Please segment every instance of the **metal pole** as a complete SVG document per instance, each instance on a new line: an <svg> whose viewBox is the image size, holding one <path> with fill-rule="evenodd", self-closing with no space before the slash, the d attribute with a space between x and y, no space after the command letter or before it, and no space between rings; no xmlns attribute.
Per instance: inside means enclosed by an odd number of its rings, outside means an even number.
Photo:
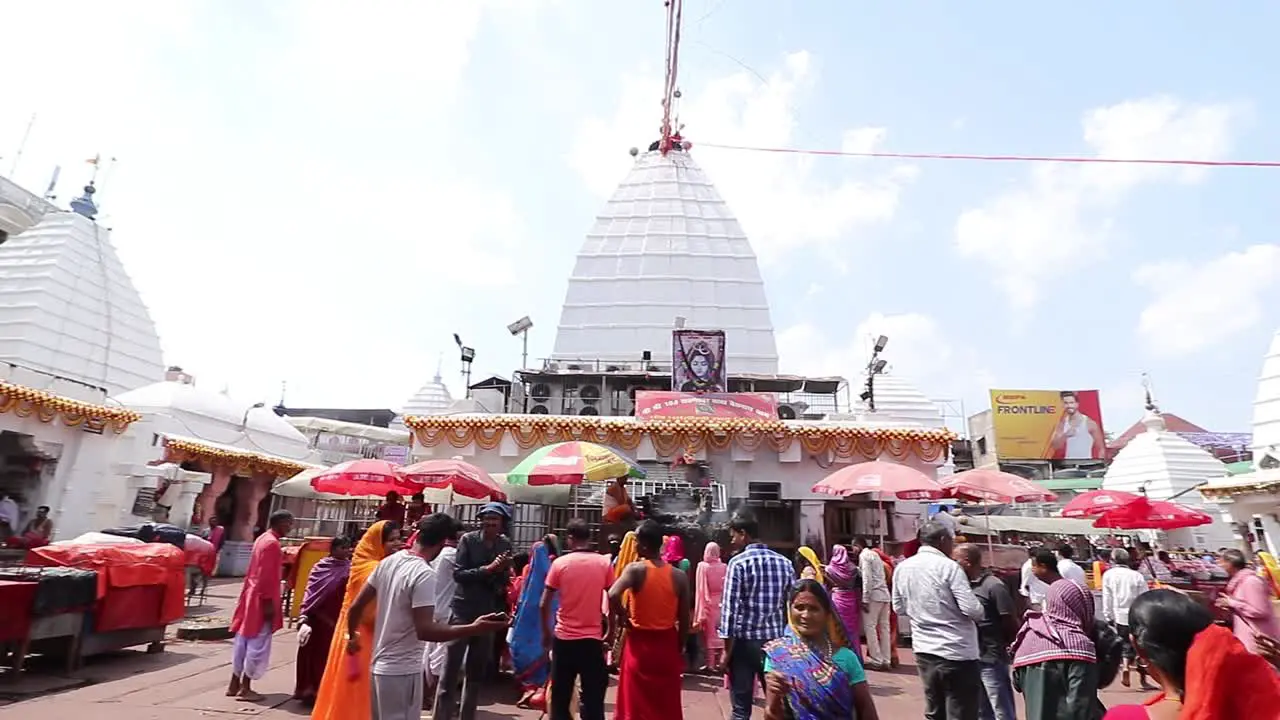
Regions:
<svg viewBox="0 0 1280 720"><path fill-rule="evenodd" d="M528 369L528 364L527 360L528 356L528 330L527 328L521 332L522 338L522 362L521 369Z"/></svg>

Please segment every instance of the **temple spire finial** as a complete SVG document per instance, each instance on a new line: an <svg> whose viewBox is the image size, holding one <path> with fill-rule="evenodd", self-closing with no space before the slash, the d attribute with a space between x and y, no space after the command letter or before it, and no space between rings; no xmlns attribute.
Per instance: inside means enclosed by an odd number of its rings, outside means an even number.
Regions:
<svg viewBox="0 0 1280 720"><path fill-rule="evenodd" d="M70 206L73 211L91 220L95 220L98 213L98 208L93 199L96 189L93 179L84 188L83 194L70 202Z"/></svg>
<svg viewBox="0 0 1280 720"><path fill-rule="evenodd" d="M443 353L439 353L438 356L437 367L435 372L434 381L438 383L442 382L442 373Z"/></svg>
<svg viewBox="0 0 1280 720"><path fill-rule="evenodd" d="M1148 373L1144 372L1141 374L1145 397L1144 409L1150 412L1159 412L1159 409L1154 398L1154 390L1152 381Z"/></svg>

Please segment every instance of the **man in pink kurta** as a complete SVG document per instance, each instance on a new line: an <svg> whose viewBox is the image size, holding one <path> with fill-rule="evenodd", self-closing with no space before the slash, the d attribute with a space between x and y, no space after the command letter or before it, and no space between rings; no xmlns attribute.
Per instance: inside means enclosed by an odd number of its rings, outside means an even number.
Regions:
<svg viewBox="0 0 1280 720"><path fill-rule="evenodd" d="M268 531L259 536L253 546L250 561L229 630L234 634L233 657L233 671L227 694L248 701L261 701L263 697L252 689L252 682L262 678L269 664L272 634L283 627L281 608L283 555L280 540L290 532L294 516L288 511L280 510L270 515Z"/></svg>
<svg viewBox="0 0 1280 720"><path fill-rule="evenodd" d="M1216 601L1218 606L1232 612L1234 634L1250 652L1258 653L1257 638L1261 634L1273 638L1280 637L1280 627L1272 605L1269 585L1258 573L1248 568L1245 554L1238 550L1228 550L1222 554L1219 564L1230 576L1226 590Z"/></svg>

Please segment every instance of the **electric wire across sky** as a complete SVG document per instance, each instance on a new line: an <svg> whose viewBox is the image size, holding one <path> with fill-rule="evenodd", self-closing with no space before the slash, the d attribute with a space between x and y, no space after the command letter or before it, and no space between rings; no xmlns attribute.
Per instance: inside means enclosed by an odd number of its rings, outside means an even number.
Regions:
<svg viewBox="0 0 1280 720"><path fill-rule="evenodd" d="M1280 161L1167 159L1019 155L996 155L941 153L859 152L852 151L749 146L700 142L701 147L738 151L783 154L864 158L1004 162L1031 162L1085 164L1126 164L1180 166L1280 168Z"/></svg>

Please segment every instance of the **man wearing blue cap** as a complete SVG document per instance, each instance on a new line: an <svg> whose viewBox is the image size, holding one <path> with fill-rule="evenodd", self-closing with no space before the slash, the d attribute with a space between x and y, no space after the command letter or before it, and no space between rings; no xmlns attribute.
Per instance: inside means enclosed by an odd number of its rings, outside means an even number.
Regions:
<svg viewBox="0 0 1280 720"><path fill-rule="evenodd" d="M452 602L452 624L469 624L487 614L505 612L507 586L510 580L511 542L504 532L512 514L504 503L488 502L478 515L482 528L464 534L459 541L454 561L454 576L456 587ZM475 720L478 695L488 671L495 643L492 635L481 635L454 642L448 649L448 656L438 686L434 706L434 720L452 720L461 672L463 681L460 720Z"/></svg>

